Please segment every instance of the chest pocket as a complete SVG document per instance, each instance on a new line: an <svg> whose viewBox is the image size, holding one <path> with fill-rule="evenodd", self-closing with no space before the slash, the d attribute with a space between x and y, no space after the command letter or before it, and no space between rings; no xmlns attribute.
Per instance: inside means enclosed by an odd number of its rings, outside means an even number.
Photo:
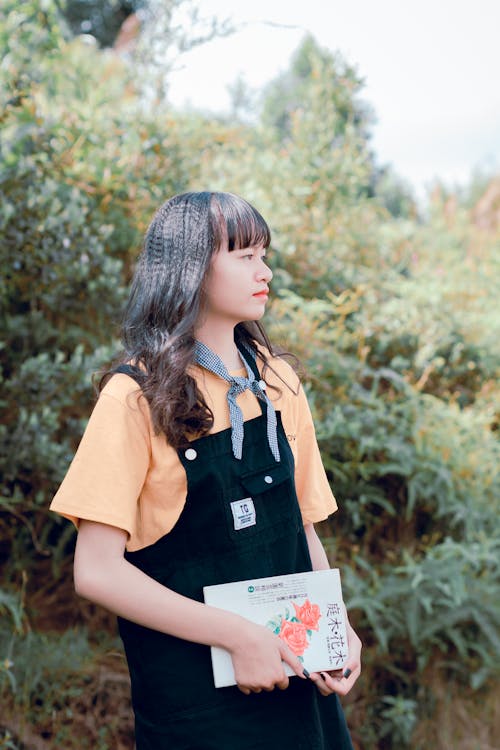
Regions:
<svg viewBox="0 0 500 750"><path fill-rule="evenodd" d="M286 464L276 463L270 466L261 468L257 471L242 474L240 479L243 486L251 495L256 495L267 492L279 486L285 482L291 479L290 474L290 468Z"/></svg>
<svg viewBox="0 0 500 750"><path fill-rule="evenodd" d="M235 542L242 543L246 538L253 543L258 537L265 541L270 541L282 535L285 530L296 532L301 524L301 518L295 493L293 479L290 475L290 466L278 462L266 467L261 467L256 471L244 473L240 476L240 487L231 489L224 497L225 513L229 535ZM251 517L245 525L238 522L233 510L235 503L238 507L245 500L250 508Z"/></svg>

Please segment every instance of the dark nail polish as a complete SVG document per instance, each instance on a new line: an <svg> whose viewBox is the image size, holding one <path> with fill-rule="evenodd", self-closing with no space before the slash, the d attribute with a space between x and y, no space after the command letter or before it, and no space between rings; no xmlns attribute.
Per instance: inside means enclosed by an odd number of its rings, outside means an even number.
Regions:
<svg viewBox="0 0 500 750"><path fill-rule="evenodd" d="M325 681L326 683L326 677L323 672L320 672L320 675L324 682Z"/></svg>
<svg viewBox="0 0 500 750"><path fill-rule="evenodd" d="M352 671L352 670L348 668L344 671L343 675L346 679L351 675Z"/></svg>
<svg viewBox="0 0 500 750"><path fill-rule="evenodd" d="M304 667L303 672L303 673L306 678L310 678L310 674Z"/></svg>

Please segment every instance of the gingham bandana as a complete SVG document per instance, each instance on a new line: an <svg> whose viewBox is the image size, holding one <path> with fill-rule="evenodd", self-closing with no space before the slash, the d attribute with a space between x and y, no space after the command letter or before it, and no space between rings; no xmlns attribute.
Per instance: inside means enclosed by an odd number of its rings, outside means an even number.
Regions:
<svg viewBox="0 0 500 750"><path fill-rule="evenodd" d="M265 384L263 380L258 381L240 350L240 355L247 372L247 377L238 377L230 375L220 358L209 348L200 341L195 341L195 354L197 363L202 367L215 374L231 384L227 394L230 416L231 432L233 455L238 459L242 459L242 452L244 433L244 422L242 412L236 401L237 396L247 389L251 390L257 398L266 403L267 407L267 434L269 447L276 461L280 461L276 427L277 423L275 410L265 391ZM246 346L249 352L253 357L253 352Z"/></svg>

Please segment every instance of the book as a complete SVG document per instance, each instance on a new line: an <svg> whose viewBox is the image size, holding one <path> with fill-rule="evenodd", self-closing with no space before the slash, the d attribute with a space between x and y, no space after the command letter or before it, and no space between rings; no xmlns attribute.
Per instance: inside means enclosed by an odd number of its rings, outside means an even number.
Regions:
<svg viewBox="0 0 500 750"><path fill-rule="evenodd" d="M267 627L284 640L310 673L323 670L333 670L342 668L348 657L346 626L339 569L331 569L254 579L224 584L205 586L203 590L206 604L236 613L256 623ZM219 647L211 647L211 654L215 687L223 687L236 684L231 657L228 651ZM285 664L285 671L290 677L294 674L289 666Z"/></svg>

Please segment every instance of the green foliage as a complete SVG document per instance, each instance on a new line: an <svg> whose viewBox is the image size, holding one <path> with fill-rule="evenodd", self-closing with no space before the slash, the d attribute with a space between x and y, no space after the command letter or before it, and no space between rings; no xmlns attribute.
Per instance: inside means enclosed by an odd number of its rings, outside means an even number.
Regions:
<svg viewBox="0 0 500 750"><path fill-rule="evenodd" d="M21 632L23 623L23 610L22 601L17 595L0 589L0 611L2 617L9 616L12 621L12 626L9 626L9 630L12 629L16 632Z"/></svg>
<svg viewBox="0 0 500 750"><path fill-rule="evenodd" d="M18 106L24 97L30 97L34 89L43 80L51 63L56 56L62 40L63 30L53 2L39 2L35 0L24 0L20 2L13 0L5 0L0 11L0 49L2 53L2 64L0 68L0 113L0 123L8 112L4 112L4 107Z"/></svg>
<svg viewBox="0 0 500 750"><path fill-rule="evenodd" d="M6 28L21 35L16 44L25 48L30 31L34 37L33 56L44 53L44 62L28 92L18 89L4 113L1 148L0 217L3 238L0 255L4 275L0 287L0 304L3 338L0 357L4 419L0 433L2 477L2 507L9 513L17 512L36 540L47 522L47 505L65 471L93 401L88 377L110 359L112 341L125 297L130 265L149 215L151 203L160 202L158 197L184 189L186 176L174 127L158 136L158 122L153 115L137 124L139 101L123 93L126 71L117 59L103 55L96 65L80 41L66 42L59 32L57 16L50 2L35 14L36 3L24 2L7 16ZM14 69L25 70L26 59L12 55L8 85L21 85Z"/></svg>
<svg viewBox="0 0 500 750"><path fill-rule="evenodd" d="M392 168L386 166L381 169L376 171L375 178L375 193L377 198L393 217L402 218L415 218L418 212L413 190L409 184L395 174Z"/></svg>
<svg viewBox="0 0 500 750"><path fill-rule="evenodd" d="M292 135L293 127L293 119L297 111L306 109L311 100L311 84L314 79L327 75L331 76L328 97L336 112L336 126L330 133L331 140L339 140L350 125L360 130L362 135L366 137L370 115L367 105L356 99L361 87L361 82L354 67L350 65L339 55L333 55L325 49L320 47L312 36L307 35L292 58L289 69L280 75L270 83L264 93L262 108L262 121L264 126L272 129L282 142Z"/></svg>
<svg viewBox="0 0 500 750"><path fill-rule="evenodd" d="M427 216L418 219L405 186L376 167L368 142L368 114L357 98L361 82L352 68L307 38L288 71L266 91L262 119L254 125L204 119L196 114L174 114L156 102L154 112L138 94L132 70L112 53L71 38L52 1L8 1L0 17L2 136L0 147L0 260L5 273L0 283L2 411L0 434L0 557L4 563L0 589L0 698L60 747L117 747L130 740L130 712L124 684L115 703L98 685L102 661L115 646L113 636L99 649L81 626L89 612L70 613L66 572L72 549L73 528L48 514L47 506L70 461L92 404L89 376L110 359L127 284L140 239L153 210L169 195L190 188L226 189L246 196L272 221L273 300L269 313L270 332L301 357L325 466L341 510L321 527L332 562L341 567L348 606L364 641L364 675L348 710L359 747L403 750L419 743L445 750L435 737L423 741L417 729L439 709L429 670L458 692L463 707L487 705L500 670L499 459L498 431L500 408L498 377L500 238L494 217L486 218L482 191L492 190L476 181L466 197L434 193ZM57 628L72 624L63 637L52 634L35 591L58 586ZM17 740L5 730L0 746L13 747ZM92 714L92 732L83 716ZM123 737L117 727L129 721Z"/></svg>
<svg viewBox="0 0 500 750"><path fill-rule="evenodd" d="M128 681L123 674L123 657L117 653L118 644L105 633L96 633L92 643L84 629L69 629L59 635L49 633L39 634L30 631L13 641L8 631L0 626L0 650L9 642L16 681L11 680L10 691L3 690L4 720L10 723L9 718L19 713L27 724L38 727L39 736L46 738L50 747L71 747L77 736L78 748L116 748L125 737L131 742L132 729L128 691ZM97 734L92 724L102 710L111 712ZM110 678L107 673L112 660L120 671ZM123 723L123 713L127 719Z"/></svg>
<svg viewBox="0 0 500 750"><path fill-rule="evenodd" d="M0 736L0 746L1 750L19 750L19 746L15 743L12 734L7 729L4 733L2 730L2 736Z"/></svg>

